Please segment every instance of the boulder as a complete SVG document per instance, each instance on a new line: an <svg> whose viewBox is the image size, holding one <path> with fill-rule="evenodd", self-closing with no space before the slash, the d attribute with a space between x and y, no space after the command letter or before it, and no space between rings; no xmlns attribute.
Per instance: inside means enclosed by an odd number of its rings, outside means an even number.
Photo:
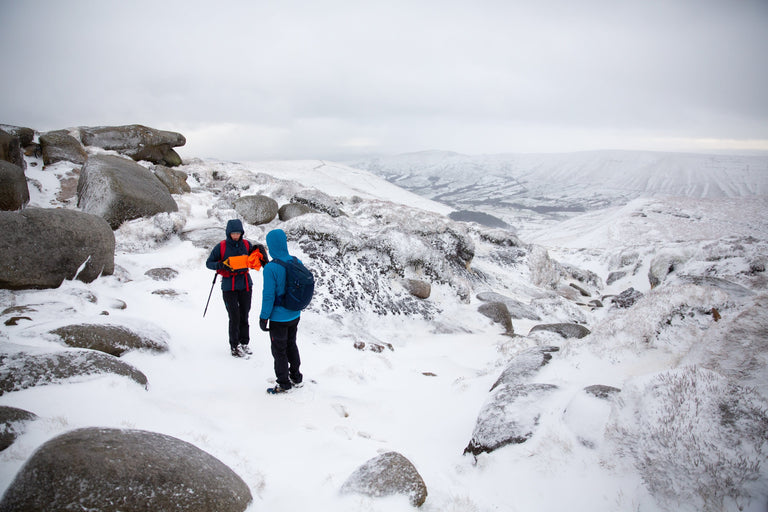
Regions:
<svg viewBox="0 0 768 512"><path fill-rule="evenodd" d="M64 130L46 132L39 137L44 165L48 165L61 161L69 161L81 165L86 162L88 155L79 141Z"/></svg>
<svg viewBox="0 0 768 512"><path fill-rule="evenodd" d="M484 302L502 302L506 305L512 319L520 319L541 320L540 316L536 313L534 309L517 300L500 294L495 292L481 292L475 297Z"/></svg>
<svg viewBox="0 0 768 512"><path fill-rule="evenodd" d="M556 385L535 383L536 384L503 384L491 392L491 396L479 413L472 437L464 453L470 453L476 456L484 452L489 453L506 445L523 443L531 437L538 426L541 415L547 410L546 399L554 391L558 389Z"/></svg>
<svg viewBox="0 0 768 512"><path fill-rule="evenodd" d="M148 350L156 352L165 352L169 349L166 341L161 339L152 339L135 333L126 327L114 325L88 324L72 324L55 329L49 332L60 337L65 344L72 347L90 349L106 353L118 357L131 350Z"/></svg>
<svg viewBox="0 0 768 512"><path fill-rule="evenodd" d="M549 363L552 357L552 353L559 351L559 348L554 346L544 346L542 347L534 347L524 350L516 355L512 360L505 368L497 380L490 389L492 391L500 385L509 384L518 384L522 383L537 372L542 367Z"/></svg>
<svg viewBox="0 0 768 512"><path fill-rule="evenodd" d="M514 334L514 330L511 318L511 316L507 307L503 302L488 302L479 306L478 311L485 316L502 325L505 329L505 334Z"/></svg>
<svg viewBox="0 0 768 512"><path fill-rule="evenodd" d="M553 324L542 324L534 326L529 332L529 334L538 331L547 331L556 333L565 338L582 338L590 334L592 332L587 328L579 324L565 323L555 323Z"/></svg>
<svg viewBox="0 0 768 512"><path fill-rule="evenodd" d="M78 184L78 206L84 211L104 218L113 229L117 229L123 222L164 212L178 212L178 206L165 185L150 171L135 162L116 156L108 155L95 155L89 157L81 172Z"/></svg>
<svg viewBox="0 0 768 512"><path fill-rule="evenodd" d="M182 161L178 154L171 148L184 145L187 141L180 133L155 129L140 125L126 125L122 126L96 127L84 127L80 128L81 141L87 146L95 146L114 151L129 157L136 161L144 160L157 164L172 167L181 165Z"/></svg>
<svg viewBox="0 0 768 512"><path fill-rule="evenodd" d="M244 221L250 224L255 225L267 224L276 218L278 214L278 203L273 199L267 196L261 195L250 195L238 198L235 202L234 208Z"/></svg>
<svg viewBox="0 0 768 512"><path fill-rule="evenodd" d="M1 129L0 130L0 160L8 162L18 166L23 169L27 167L23 157L22 146L18 137Z"/></svg>
<svg viewBox="0 0 768 512"><path fill-rule="evenodd" d="M32 128L15 126L13 125L0 124L0 130L1 130L19 139L20 146L24 148L32 144L35 136L35 132Z"/></svg>
<svg viewBox="0 0 768 512"><path fill-rule="evenodd" d="M430 283L424 281L412 279L403 279L402 283L406 290L412 295L416 297L422 299L426 299L430 297L431 291L431 287Z"/></svg>
<svg viewBox="0 0 768 512"><path fill-rule="evenodd" d="M574 433L580 444L591 449L599 447L604 438L605 428L610 416L613 398L619 393L619 389L603 385L594 385L585 388L573 396L563 413L563 423Z"/></svg>
<svg viewBox="0 0 768 512"><path fill-rule="evenodd" d="M279 208L278 212L278 216L281 221L287 221L291 219L305 214L318 212L316 210L305 204L299 203L288 203Z"/></svg>
<svg viewBox="0 0 768 512"><path fill-rule="evenodd" d="M97 510L101 512L143 512L147 511L180 512L243 512L253 500L247 484L219 459L189 443L164 434L132 429L116 429L92 427L70 431L52 439L40 446L19 471L0 501L0 512L23 510L29 512L60 510Z"/></svg>
<svg viewBox="0 0 768 512"><path fill-rule="evenodd" d="M75 210L28 208L20 212L0 212L0 289L56 288L65 280L77 279L87 283L102 275L111 275L114 269L115 238L111 228L102 218Z"/></svg>
<svg viewBox="0 0 768 512"><path fill-rule="evenodd" d="M30 197L27 181L23 168L4 160L0 160L0 210L5 211L16 211L21 209L28 204Z"/></svg>
<svg viewBox="0 0 768 512"><path fill-rule="evenodd" d="M24 432L26 423L37 419L36 415L25 410L7 406L0 406L0 451L4 450L10 446L20 434Z"/></svg>
<svg viewBox="0 0 768 512"><path fill-rule="evenodd" d="M158 281L170 281L178 277L179 273L178 271L172 268L168 267L163 267L159 268L154 268L146 271L145 274L152 279Z"/></svg>
<svg viewBox="0 0 768 512"><path fill-rule="evenodd" d="M343 494L354 493L374 497L379 497L395 495L403 495L408 497L412 506L419 507L425 502L428 492L423 479L413 464L404 456L396 452L388 452L369 460L355 471L342 486L341 490Z"/></svg>
<svg viewBox="0 0 768 512"><path fill-rule="evenodd" d="M0 354L0 395L32 387L60 382L75 377L109 374L120 375L130 378L146 388L147 384L147 377L133 366L113 356L92 350L69 350L60 352L42 353L35 353L19 352Z"/></svg>
<svg viewBox="0 0 768 512"><path fill-rule="evenodd" d="M183 171L171 169L161 165L157 165L154 169L154 173L167 188L171 194L181 194L191 192L191 188L187 183L187 174Z"/></svg>

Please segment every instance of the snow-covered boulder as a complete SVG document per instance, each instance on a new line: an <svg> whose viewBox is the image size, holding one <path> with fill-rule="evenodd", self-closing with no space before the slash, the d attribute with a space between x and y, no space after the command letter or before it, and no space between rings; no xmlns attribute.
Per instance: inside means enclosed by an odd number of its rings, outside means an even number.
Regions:
<svg viewBox="0 0 768 512"><path fill-rule="evenodd" d="M278 203L273 199L264 195L250 195L240 197L235 201L234 208L244 221L250 224L255 225L267 224L276 218L278 214Z"/></svg>
<svg viewBox="0 0 768 512"><path fill-rule="evenodd" d="M554 323L552 324L540 324L535 326L530 329L529 334L538 331L547 331L556 333L565 338L575 338L580 339L590 334L590 330L582 325L570 323Z"/></svg>
<svg viewBox="0 0 768 512"><path fill-rule="evenodd" d="M30 196L26 177L23 168L4 160L0 160L0 210L5 211L16 211L21 209L30 201Z"/></svg>
<svg viewBox="0 0 768 512"><path fill-rule="evenodd" d="M88 157L87 153L80 142L65 130L58 130L45 133L39 136L39 140L44 164L49 165L61 161L67 161L81 165L85 163Z"/></svg>
<svg viewBox="0 0 768 512"><path fill-rule="evenodd" d="M208 453L185 441L163 434L139 430L97 428L93 427L71 431L45 442L21 468L0 502L0 511L22 510L30 512L45 512L55 510L97 510L104 512L181 511L188 512L243 512L253 500L252 495L246 483L225 464Z"/></svg>
<svg viewBox="0 0 768 512"><path fill-rule="evenodd" d="M156 352L166 352L168 348L167 342L163 339L156 339L136 333L124 326L103 324L73 324L53 329L50 333L60 338L67 346L95 350L119 357L129 350L146 350Z"/></svg>
<svg viewBox="0 0 768 512"><path fill-rule="evenodd" d="M0 406L0 451L4 450L10 446L20 434L24 432L26 423L37 419L37 415L25 410L13 407L5 406Z"/></svg>
<svg viewBox="0 0 768 512"><path fill-rule="evenodd" d="M510 444L520 444L528 440L534 433L539 424L541 415L547 410L547 399L558 387L551 384L533 383L535 384L505 384L496 388L491 392L491 396L479 413L472 437L464 452L472 454L476 456L484 452L489 453Z"/></svg>
<svg viewBox="0 0 768 512"><path fill-rule="evenodd" d="M320 191L313 189L307 189L295 194L289 202L294 203L303 204L317 211L325 213L335 218L345 214L338 206L332 197Z"/></svg>
<svg viewBox="0 0 768 512"><path fill-rule="evenodd" d="M491 388L491 392L497 387L501 385L509 385L524 383L544 366L549 363L552 358L552 353L559 351L559 348L554 346L544 346L540 347L533 347L519 352L507 365Z"/></svg>
<svg viewBox="0 0 768 512"><path fill-rule="evenodd" d="M133 366L113 356L92 350L74 350L40 353L19 351L15 352L0 353L0 395L5 393L42 385L56 383L75 377L109 374L125 376L146 387L148 382L146 376Z"/></svg>
<svg viewBox="0 0 768 512"><path fill-rule="evenodd" d="M419 507L426 501L428 491L423 479L411 461L397 452L388 452L369 460L355 471L346 481L341 488L342 494L355 493L373 497L379 497L395 495L403 495L408 497L412 506Z"/></svg>
<svg viewBox="0 0 768 512"><path fill-rule="evenodd" d="M614 306L618 308L628 308L632 306L639 300L643 297L642 293L632 287L631 287L621 292L618 296L611 297L611 301Z"/></svg>
<svg viewBox="0 0 768 512"><path fill-rule="evenodd" d="M157 214L163 212L178 212L178 206L165 185L150 171L133 161L113 155L94 155L89 157L81 172L78 184L78 207L86 212L103 217L113 229L117 229L125 221Z"/></svg>
<svg viewBox="0 0 768 512"><path fill-rule="evenodd" d="M563 413L563 423L573 432L580 444L588 448L598 448L603 442L605 431L610 415L612 406L620 390L611 386L599 385L593 385L579 391L573 396Z"/></svg>
<svg viewBox="0 0 768 512"><path fill-rule="evenodd" d="M281 221L287 221L304 214L313 213L318 211L305 204L299 203L287 203L280 207L278 211L278 216Z"/></svg>
<svg viewBox="0 0 768 512"><path fill-rule="evenodd" d="M517 300L495 292L480 292L475 296L480 300L484 302L500 302L505 304L512 319L517 319L542 320L533 308Z"/></svg>
<svg viewBox="0 0 768 512"><path fill-rule="evenodd" d="M124 125L125 126L89 127L80 127L80 136L83 144L87 146L94 146L109 150L114 150L137 161L145 160L153 163L172 167L181 165L182 161L179 155L171 148L185 145L186 139L181 133L159 130L141 125Z"/></svg>
<svg viewBox="0 0 768 512"><path fill-rule="evenodd" d="M91 282L101 275L111 275L114 269L115 238L110 226L100 217L73 210L28 208L20 212L0 212L0 288L16 289L35 288L56 288L65 280L77 279L86 282Z"/></svg>

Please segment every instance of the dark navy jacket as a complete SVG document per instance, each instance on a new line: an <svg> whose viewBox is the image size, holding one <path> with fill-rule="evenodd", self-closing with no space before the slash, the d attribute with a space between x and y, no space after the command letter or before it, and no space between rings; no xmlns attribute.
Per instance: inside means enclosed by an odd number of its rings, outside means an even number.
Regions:
<svg viewBox="0 0 768 512"><path fill-rule="evenodd" d="M223 291L252 290L252 280L247 269L231 272L221 263L227 258L233 256L247 255L258 249L262 255L262 264L266 264L268 260L266 250L263 245L258 244L254 244L248 241L248 248L246 248L246 241L242 236L238 241L234 241L231 237L231 233L236 232L244 233L242 222L238 219L233 219L228 221L226 228L226 237L224 254L221 254L221 244L217 244L211 252L206 262L207 268L218 271L222 278L222 283L221 287Z"/></svg>

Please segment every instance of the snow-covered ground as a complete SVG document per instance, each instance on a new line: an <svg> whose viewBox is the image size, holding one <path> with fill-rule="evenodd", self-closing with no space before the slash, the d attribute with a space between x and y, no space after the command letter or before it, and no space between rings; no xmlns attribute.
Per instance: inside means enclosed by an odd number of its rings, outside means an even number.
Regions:
<svg viewBox="0 0 768 512"><path fill-rule="evenodd" d="M8 349L65 349L44 333L69 322L108 321L163 334L171 349L166 353L131 352L121 357L148 375L148 390L121 376L104 376L10 392L0 396L0 404L26 409L40 416L0 457L0 493L6 489L21 466L44 441L74 428L93 426L145 429L181 438L218 457L244 479L255 497L249 510L410 511L406 497L376 498L339 494L340 487L356 468L379 453L396 450L415 464L430 492L422 510L438 512L534 511L731 510L765 511L768 500L768 438L763 430L739 446L722 442L716 411L731 399L744 408L764 411L741 417L745 424L766 426L766 385L745 386L766 376L765 313L749 320L739 343L725 344L736 320L765 302L765 264L768 260L768 202L764 195L720 199L644 198L530 231L528 253L540 255L536 283L511 271L496 291L527 297L544 296L566 283L547 257L595 273L601 296L617 294L631 287L645 295L631 309L597 308L539 301L540 320L514 320L515 338L503 334L501 327L478 313L475 288L466 304L445 286L435 285L430 300L439 302L439 317L382 316L366 311L326 313L311 308L303 314L298 334L306 386L279 397L264 393L274 378L268 340L251 314L251 359L232 359L226 339L226 314L217 284L206 317L202 317L213 274L203 266L210 249L165 233L168 224L183 224L183 231L222 227L232 208L222 204L221 188L209 187L211 170L233 187L279 195L296 181L332 196L374 201L384 210L402 205L442 215L452 208L405 191L368 172L321 161L232 163L194 160L183 166L194 192L175 197L180 211L169 218L131 221L117 231L116 273L89 284L69 280L56 290L0 291L0 309L29 304L34 321L3 327L0 340ZM475 457L463 454L490 389L508 362L523 349L550 343L561 348L533 381L557 385L530 440ZM57 206L58 174L66 174L65 164L53 168L29 167L26 174L40 185L31 188L32 206ZM740 456L759 463L759 470L746 476L739 496L720 496L722 481ZM576 341L548 333L527 334L533 325L581 319L593 334ZM582 389L596 383L622 389L621 400L612 404L586 399ZM473 264L479 271L504 275L502 265L479 247ZM663 394L669 382L691 391L679 392L678 418L669 415ZM648 275L667 257L677 265L652 291ZM739 369L739 351L755 351L750 374L734 377L727 369ZM266 232L282 224L278 219L266 226L246 226L246 238L263 243ZM152 280L145 271L170 266L180 273L170 283ZM725 279L747 292L686 280L688 275ZM353 348L359 340L392 345L380 352ZM627 272L610 285L604 283L611 271ZM256 291L261 289L261 274L252 272ZM695 494L704 481L712 495ZM720 310L721 324L712 320L711 308ZM289 241L290 250L305 259L298 245ZM254 295L254 311L258 311L261 297ZM355 235L358 223L344 226ZM171 288L175 295L152 293ZM701 409L689 411L689 399Z"/></svg>

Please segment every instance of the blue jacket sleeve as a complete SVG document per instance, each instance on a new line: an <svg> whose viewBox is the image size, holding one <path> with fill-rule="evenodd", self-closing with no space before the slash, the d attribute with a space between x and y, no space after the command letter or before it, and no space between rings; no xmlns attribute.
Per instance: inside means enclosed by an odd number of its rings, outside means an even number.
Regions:
<svg viewBox="0 0 768 512"><path fill-rule="evenodd" d="M210 254L206 262L206 267L212 270L218 270L220 261L221 261L220 246L217 244L213 249Z"/></svg>
<svg viewBox="0 0 768 512"><path fill-rule="evenodd" d="M260 315L259 314L260 319L269 319L272 313L276 296L277 283L275 269L273 268L274 264L272 265L266 265L263 269L263 278L262 305Z"/></svg>

